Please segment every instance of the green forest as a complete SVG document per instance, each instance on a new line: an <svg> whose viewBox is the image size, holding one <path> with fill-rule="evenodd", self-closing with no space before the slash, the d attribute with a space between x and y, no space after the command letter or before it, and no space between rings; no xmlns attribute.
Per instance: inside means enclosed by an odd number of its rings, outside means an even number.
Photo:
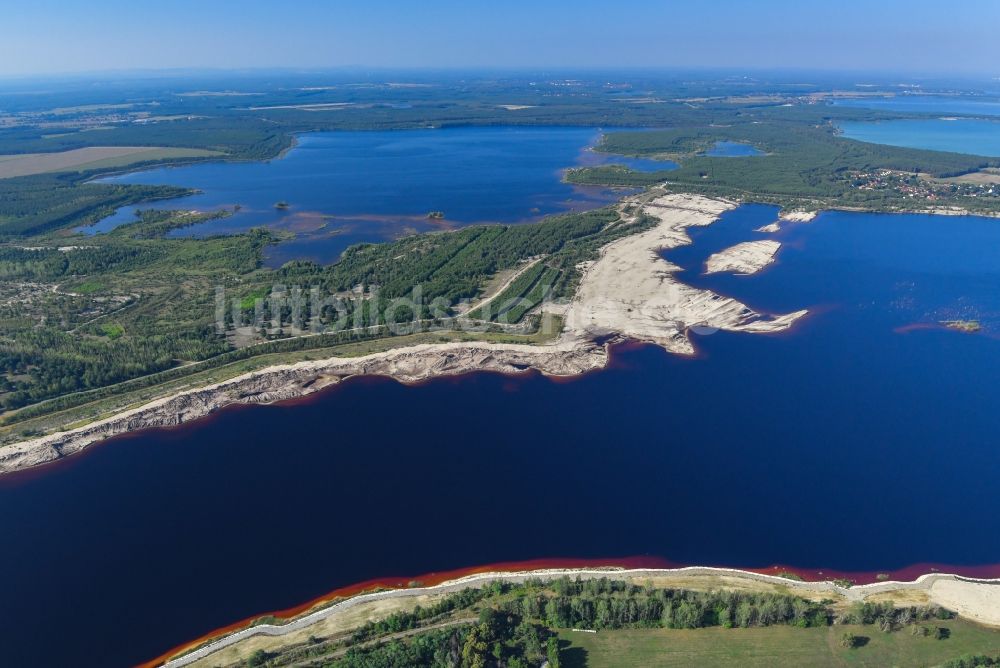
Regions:
<svg viewBox="0 0 1000 668"><path fill-rule="evenodd" d="M48 232L73 226L86 226L112 214L119 207L138 203L183 196L192 193L190 189L167 186L156 186L90 183L84 181L85 176L77 174L40 175L0 179L0 241L32 237Z"/></svg>
<svg viewBox="0 0 1000 668"><path fill-rule="evenodd" d="M166 238L169 231L228 213L196 214L142 210L136 220L107 234L39 239L31 245L0 244L0 276L6 281L0 311L0 401L7 412L46 400L59 399L6 417L8 423L109 395L100 389L114 385L114 393L144 387L202 369L253 356L389 335L387 316L403 321L436 317L453 318L459 301L476 297L495 273L515 268L528 258L545 256L544 274L553 279L545 290L515 282L497 302L520 297L515 312L498 312L485 319L518 322L543 299L566 298L577 277L577 263L592 258L600 247L623 234L642 229L651 222L643 219L624 225L613 208L555 216L534 225L492 225L407 237L394 242L351 246L340 261L328 267L296 260L275 271L261 268L262 250L277 238L265 230L207 238ZM318 290L321 295L350 294L360 286L363 299L343 299L341 312L321 308L314 313L307 301L296 323L285 293L273 292L275 285ZM250 347L234 343L231 332L218 332L216 290L220 286L240 308L243 321L259 323ZM408 296L419 287L422 313L386 308L392 300ZM370 329L364 332L340 332L345 321ZM294 334L326 332L328 336L289 338ZM224 314L231 329L233 314L229 308Z"/></svg>
<svg viewBox="0 0 1000 668"><path fill-rule="evenodd" d="M861 190L855 187L856 174L887 170L944 178L999 166L1000 160L968 155L870 144L840 137L830 112L781 108L747 112L723 126L705 124L644 132L613 132L606 135L598 148L604 152L643 157L661 157L680 161L679 169L648 172L635 171L619 164L571 170L566 178L573 183L639 187L667 183L683 190L733 198L815 208L829 206L886 209L913 207L904 192ZM702 154L720 140L747 143L762 151L764 155L739 159L706 156ZM974 198L957 195L948 198L950 204L977 210L1000 210L1000 198Z"/></svg>
<svg viewBox="0 0 1000 668"><path fill-rule="evenodd" d="M860 661L871 636L903 635L909 643L923 643L937 655L962 651L948 648L954 614L937 606L898 606L889 601L835 606L832 600L816 602L789 594L742 591L695 591L634 584L607 578L581 580L565 577L549 582L531 579L520 585L496 581L481 589L466 589L449 595L432 604L365 624L345 638L310 637L309 642L272 653L259 650L245 664L251 666L313 665L334 668L400 667L417 665L456 668L525 668L546 662L553 667L587 665L564 638L570 629L613 634L617 631L668 629L683 631L710 629L762 629L784 626L807 634L809 630L843 628L839 651L856 652ZM953 654L948 666L980 665ZM980 639L978 647L985 651L991 646Z"/></svg>

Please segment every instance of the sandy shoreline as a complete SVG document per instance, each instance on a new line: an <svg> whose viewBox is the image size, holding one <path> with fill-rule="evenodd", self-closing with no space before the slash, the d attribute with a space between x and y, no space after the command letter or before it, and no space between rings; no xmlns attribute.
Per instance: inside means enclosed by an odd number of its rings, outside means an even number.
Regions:
<svg viewBox="0 0 1000 668"><path fill-rule="evenodd" d="M696 195L672 194L655 187L642 195L625 198L619 205L623 214L631 206L661 221L655 228L619 239L602 249L601 257L586 268L576 295L569 306L546 309L564 314L566 328L555 344L535 345L494 344L483 342L428 344L352 358L339 358L269 367L205 387L179 392L85 425L0 447L0 475L35 467L75 454L92 444L114 436L149 428L173 426L201 418L229 404L267 404L308 395L354 375L386 375L407 384L439 376L485 371L517 374L531 368L551 376L575 376L607 365L607 349L593 342L610 336L657 344L674 354L695 354L688 332L692 327L701 332L720 330L762 333L785 331L808 312L804 310L776 316L758 313L737 300L681 283L673 277L679 268L659 256L662 251L691 243L686 228L711 224L724 212L736 207L738 203ZM779 222L810 222L817 212L792 211L779 214ZM963 215L964 211L929 210L924 213ZM762 255L757 253L750 265L760 263Z"/></svg>
<svg viewBox="0 0 1000 668"><path fill-rule="evenodd" d="M387 590L357 595L305 614L283 624L261 624L232 632L163 663L170 668L192 665L219 665L219 652L229 649L227 659L250 654L256 648L255 639L305 636L317 625L352 613L356 619L365 619L360 609L370 605L369 619L379 616L379 604L392 600L416 598L422 600L471 587L480 587L498 580L517 584L532 578L550 580L565 576L584 579L609 578L641 583L652 581L658 586L703 589L760 589L781 591L816 600L826 598L848 604L872 598L884 600L893 596L943 606L972 621L993 626L1000 626L1000 579L978 579L939 573L925 574L910 582L889 581L843 588L831 581L809 582L729 568L700 567L660 568L555 568L506 572L500 571L473 574L430 586Z"/></svg>
<svg viewBox="0 0 1000 668"><path fill-rule="evenodd" d="M269 367L201 388L181 392L75 429L9 445L0 449L0 474L37 466L77 453L93 443L121 434L148 428L179 425L202 417L231 404L267 404L309 395L352 376L365 375L384 375L408 384L433 377L458 374L479 370L516 374L532 368L552 376L573 376L606 366L607 350L590 342L565 340L554 345L542 346L469 342L425 344L352 358L335 358Z"/></svg>
<svg viewBox="0 0 1000 668"><path fill-rule="evenodd" d="M550 376L573 376L605 367L608 359L607 347L594 341L609 336L659 344L672 353L693 354L695 349L686 332L693 327L763 333L787 329L807 311L771 317L754 311L737 300L679 283L672 275L679 269L658 255L663 250L691 243L686 227L711 224L723 212L735 207L735 203L698 196L669 194L656 190L640 200L627 199L621 204L640 204L642 211L661 220L654 228L621 238L602 249L601 256L586 269L575 298L565 310L566 329L554 343L541 345L462 342L417 345L353 358L335 358L269 367L201 388L180 392L77 428L0 447L0 475L34 467L77 453L93 443L121 434L154 427L172 426L195 420L233 403L264 404L305 396L357 375L386 375L405 383L480 370L516 374L532 368ZM634 215L621 224L631 224L639 217Z"/></svg>
<svg viewBox="0 0 1000 668"><path fill-rule="evenodd" d="M723 213L736 207L734 202L693 195L663 194L646 203L643 212L660 220L660 224L647 231L619 239L603 249L601 258L586 270L574 300L564 315L567 329L577 337L593 337L614 333L628 338L655 343L674 353L694 354L694 347L687 334L689 328L765 333L784 330L806 314L805 310L774 316L758 313L737 300L682 283L673 276L680 269L661 257L660 252L692 243L687 228L712 224Z"/></svg>

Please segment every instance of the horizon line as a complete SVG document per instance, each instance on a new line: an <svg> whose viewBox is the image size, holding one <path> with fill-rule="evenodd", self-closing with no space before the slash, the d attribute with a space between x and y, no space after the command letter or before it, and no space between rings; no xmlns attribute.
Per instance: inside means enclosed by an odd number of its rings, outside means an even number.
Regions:
<svg viewBox="0 0 1000 668"><path fill-rule="evenodd" d="M409 65L378 65L348 64L331 65L179 66L89 69L81 70L50 70L34 72L0 72L0 81L63 78L82 78L98 76L165 77L195 74L218 74L243 75L285 73L299 75L346 73L450 74L471 73L496 74L543 74L552 73L605 74L651 73L660 74L717 74L731 76L771 74L879 77L903 77L922 80L954 81L959 80L1000 81L1000 73L980 71L873 69L779 66L695 65L674 66L668 65L525 65L499 66Z"/></svg>

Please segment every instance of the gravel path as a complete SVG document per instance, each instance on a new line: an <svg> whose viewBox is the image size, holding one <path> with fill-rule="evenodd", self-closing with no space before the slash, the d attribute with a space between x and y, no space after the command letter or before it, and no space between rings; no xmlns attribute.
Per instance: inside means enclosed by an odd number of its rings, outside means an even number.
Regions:
<svg viewBox="0 0 1000 668"><path fill-rule="evenodd" d="M888 581L845 588L828 581L814 582L791 580L778 576L754 573L735 569L707 567L686 567L673 569L546 569L533 571L480 573L429 587L388 590L355 596L281 625L262 624L229 634L164 664L166 668L186 666L223 648L257 635L277 637L306 628L323 619L373 601L433 594L449 593L472 587L480 587L497 580L513 583L522 583L529 579L549 580L564 576L594 579L605 577L620 579L635 579L676 576L727 576L780 585L794 589L829 593L842 596L850 602L861 601L870 595L901 590L917 590L926 592L934 601L934 587L937 582L960 586L966 591L964 595L949 591L952 608L959 607L964 615L982 623L1000 625L1000 609L991 603L1000 592L1000 579L984 580L939 573L926 574L911 582Z"/></svg>

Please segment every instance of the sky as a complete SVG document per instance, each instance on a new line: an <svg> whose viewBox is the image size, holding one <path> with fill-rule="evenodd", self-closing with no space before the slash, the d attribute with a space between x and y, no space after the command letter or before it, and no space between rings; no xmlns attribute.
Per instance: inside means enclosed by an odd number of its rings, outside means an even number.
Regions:
<svg viewBox="0 0 1000 668"><path fill-rule="evenodd" d="M0 76L169 68L331 68L353 66L380 68L690 68L811 69L1000 76L1000 0L823 0L574 0L570 1L522 0L173 0L164 3L139 0L0 0Z"/></svg>

